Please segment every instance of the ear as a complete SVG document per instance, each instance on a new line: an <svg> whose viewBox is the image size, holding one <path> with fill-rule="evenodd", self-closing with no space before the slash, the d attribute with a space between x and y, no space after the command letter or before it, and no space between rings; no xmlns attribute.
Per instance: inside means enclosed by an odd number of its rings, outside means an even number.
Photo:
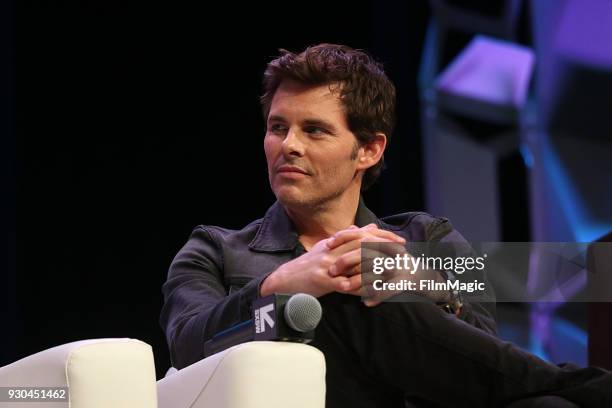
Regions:
<svg viewBox="0 0 612 408"><path fill-rule="evenodd" d="M386 148L387 138L384 133L377 132L373 140L361 146L359 149L357 160L357 170L364 170L370 168L380 161Z"/></svg>

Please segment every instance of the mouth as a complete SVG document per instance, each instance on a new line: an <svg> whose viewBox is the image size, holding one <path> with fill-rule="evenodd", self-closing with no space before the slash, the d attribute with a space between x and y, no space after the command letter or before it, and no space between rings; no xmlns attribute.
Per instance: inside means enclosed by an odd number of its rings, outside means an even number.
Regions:
<svg viewBox="0 0 612 408"><path fill-rule="evenodd" d="M309 173L305 170L297 166L285 165L284 165L277 168L276 172L281 175L287 176L298 175L309 175Z"/></svg>

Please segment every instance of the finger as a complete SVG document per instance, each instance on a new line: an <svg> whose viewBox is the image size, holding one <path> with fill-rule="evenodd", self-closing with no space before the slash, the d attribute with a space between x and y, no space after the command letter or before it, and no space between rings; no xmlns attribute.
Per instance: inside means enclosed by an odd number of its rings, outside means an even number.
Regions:
<svg viewBox="0 0 612 408"><path fill-rule="evenodd" d="M344 254L359 248L361 248L361 239L354 239L344 243L341 245L330 248L330 254L335 255L333 256L339 257Z"/></svg>
<svg viewBox="0 0 612 408"><path fill-rule="evenodd" d="M365 236L358 239L353 240L331 250L330 249L330 254L337 259L346 254L355 250L361 250L360 257L372 257L372 253L376 256L385 256L385 254L379 251L373 250L369 247L363 247L362 244L370 242L381 243L385 243L389 245L401 245L387 239L377 237Z"/></svg>
<svg viewBox="0 0 612 408"><path fill-rule="evenodd" d="M361 274L357 274L350 277L348 279L350 285L349 285L348 289L345 289L341 290L342 293L361 296Z"/></svg>
<svg viewBox="0 0 612 408"><path fill-rule="evenodd" d="M342 230L338 232L328 239L328 248L333 249L338 247L348 242L358 239L364 235L364 232L360 229L350 229Z"/></svg>
<svg viewBox="0 0 612 408"><path fill-rule="evenodd" d="M359 227L355 225L351 225L346 229L340 231L359 231L360 229ZM334 235L328 238L328 246L331 250L332 249L334 248L330 245L333 245L335 239L335 233ZM336 248L339 245L335 245Z"/></svg>
<svg viewBox="0 0 612 408"><path fill-rule="evenodd" d="M406 249L404 243L397 242L393 241L385 245L381 245L373 247L367 247L370 251L379 253L381 257L382 256L389 257L394 257L398 255L402 257L405 255L411 258L412 256Z"/></svg>
<svg viewBox="0 0 612 408"><path fill-rule="evenodd" d="M359 227L353 224L354 225L350 225L347 229L340 231L352 231L359 230ZM332 249L330 245L333 241L333 239L335 235L331 236L332 237L327 238L327 244L328 248Z"/></svg>
<svg viewBox="0 0 612 408"><path fill-rule="evenodd" d="M334 236L330 237L327 243L329 249L333 249L353 240L357 240L369 235L378 238L388 239L393 242L405 244L405 239L389 231L376 228L366 228L364 229L356 229L344 230L337 232Z"/></svg>
<svg viewBox="0 0 612 408"><path fill-rule="evenodd" d="M405 243L406 241L404 238L390 231L385 230L381 229L370 229L366 231L369 233L367 234L377 237L388 239L395 242L401 243Z"/></svg>
<svg viewBox="0 0 612 408"><path fill-rule="evenodd" d="M360 273L354 275L350 277L349 278L351 289L351 291L356 291L360 292L361 291L362 281L362 276Z"/></svg>
<svg viewBox="0 0 612 408"><path fill-rule="evenodd" d="M331 282L332 290L339 292L351 291L351 282L349 278L343 276L339 276L332 279L331 278Z"/></svg>
<svg viewBox="0 0 612 408"><path fill-rule="evenodd" d="M361 262L361 248L357 248L349 252L345 253L336 259L335 263L330 266L329 270L329 274L332 276L344 275L345 276L351 276L361 272L360 266Z"/></svg>
<svg viewBox="0 0 612 408"><path fill-rule="evenodd" d="M352 290L348 292L345 292L343 293L348 294L361 297L363 296L363 292L362 292L361 288L357 288L359 289Z"/></svg>
<svg viewBox="0 0 612 408"><path fill-rule="evenodd" d="M365 301L364 299L364 304L368 307L374 307L380 304L381 302L380 300L372 299L366 299Z"/></svg>

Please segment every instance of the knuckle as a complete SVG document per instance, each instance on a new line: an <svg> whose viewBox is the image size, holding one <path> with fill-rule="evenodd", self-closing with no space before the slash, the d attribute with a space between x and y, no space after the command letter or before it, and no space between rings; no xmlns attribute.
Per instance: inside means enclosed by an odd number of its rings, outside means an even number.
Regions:
<svg viewBox="0 0 612 408"><path fill-rule="evenodd" d="M328 266L332 264L333 262L333 258L332 256L328 254L324 254L321 258L321 264Z"/></svg>

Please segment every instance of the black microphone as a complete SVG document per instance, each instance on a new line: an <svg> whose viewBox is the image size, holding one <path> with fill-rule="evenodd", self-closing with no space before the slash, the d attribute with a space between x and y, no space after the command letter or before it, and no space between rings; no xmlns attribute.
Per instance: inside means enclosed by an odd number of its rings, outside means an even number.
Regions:
<svg viewBox="0 0 612 408"><path fill-rule="evenodd" d="M204 343L204 356L208 357L235 345L251 341L260 341L264 340L297 342L302 343L309 343L314 337L314 330L320 322L322 315L322 307L316 298L308 294L300 293L295 295L275 294L262 298L256 299L252 304L252 319L242 322L218 333Z"/></svg>

